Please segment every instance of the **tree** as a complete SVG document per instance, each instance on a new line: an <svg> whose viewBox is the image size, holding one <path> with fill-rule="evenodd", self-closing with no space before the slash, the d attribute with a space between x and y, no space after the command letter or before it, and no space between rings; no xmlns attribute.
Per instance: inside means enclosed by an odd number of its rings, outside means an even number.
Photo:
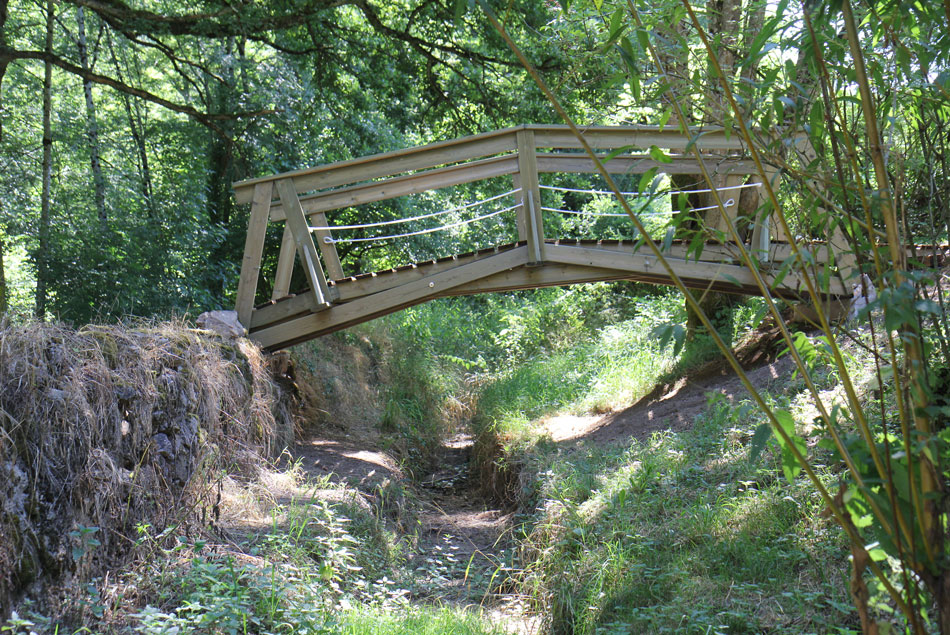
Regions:
<svg viewBox="0 0 950 635"><path fill-rule="evenodd" d="M232 208L230 187L233 180L401 147L425 138L453 136L550 116L539 98L524 99L518 67L498 54L500 41L478 21L467 16L453 26L454 3L426 0L390 2L313 0L292 6L272 0L247 4L239 11L219 0L203 3L199 11L175 3L130 5L119 0L75 0L59 3L51 45L34 25L45 16L26 0L4 0L0 32L0 94L6 102L29 103L29 95L42 89L20 70L49 65L54 96L50 121L56 132L55 170L71 178L50 179L49 206L43 206L42 165L29 150L18 161L28 177L0 174L0 191L9 192L1 211L12 240L27 247L36 263L42 311L81 321L103 316L228 306L235 286L247 210ZM537 42L550 10L539 0L523 0L513 5L514 25ZM0 111L8 146L29 148L33 131L12 112ZM554 50L543 55L544 66L552 70L564 62ZM18 209L21 197L34 198L41 213ZM377 213L392 216L397 208L378 206ZM264 267L273 266L277 254L267 253Z"/></svg>

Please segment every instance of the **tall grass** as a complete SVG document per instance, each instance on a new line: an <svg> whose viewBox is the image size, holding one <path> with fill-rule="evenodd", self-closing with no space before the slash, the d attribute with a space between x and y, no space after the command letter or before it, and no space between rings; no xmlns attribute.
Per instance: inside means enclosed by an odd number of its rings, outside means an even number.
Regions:
<svg viewBox="0 0 950 635"><path fill-rule="evenodd" d="M857 624L845 580L830 563L844 563L848 548L832 522L823 517L821 499L800 481L790 485L778 477L779 452L768 452L760 462L750 461L748 444L762 418L751 405L737 405L713 399L707 412L696 420L694 428L683 433L661 432L646 441L582 449L570 453L538 452L529 458L539 479L534 498L537 511L534 520L526 525L522 544L526 570L520 582L534 596L539 612L548 617L547 626L553 633L780 633L827 632ZM824 468L822 478L831 484L836 475Z"/></svg>

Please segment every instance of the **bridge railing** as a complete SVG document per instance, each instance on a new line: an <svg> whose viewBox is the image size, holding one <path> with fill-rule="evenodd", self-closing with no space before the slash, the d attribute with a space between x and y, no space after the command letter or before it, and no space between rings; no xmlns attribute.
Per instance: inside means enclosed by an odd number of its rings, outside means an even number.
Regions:
<svg viewBox="0 0 950 635"><path fill-rule="evenodd" d="M296 257L300 262L309 285L311 310L325 309L340 299L338 290L327 281L345 278L327 212L504 176L511 177L518 239L527 244L529 264L543 264L547 247L539 175L545 173L596 173L594 161L578 151L582 146L566 126L528 125L236 183L235 201L252 204L236 304L239 319L247 327L254 326L254 305L268 224L285 223L272 294L274 301L288 295ZM583 130L587 142L597 150L626 149L606 162L611 174L642 173L654 167L667 174L700 174L700 165L686 151L690 141L676 130L644 126L590 127ZM694 144L708 157L716 188L729 188L757 178L753 163L743 158L741 139L720 129L693 130ZM751 245L761 258L769 252L770 232L768 219L754 221ZM726 219L715 212L705 218L708 228L723 230L736 218L738 195L726 209ZM659 162L648 152L653 146L670 151L670 156Z"/></svg>

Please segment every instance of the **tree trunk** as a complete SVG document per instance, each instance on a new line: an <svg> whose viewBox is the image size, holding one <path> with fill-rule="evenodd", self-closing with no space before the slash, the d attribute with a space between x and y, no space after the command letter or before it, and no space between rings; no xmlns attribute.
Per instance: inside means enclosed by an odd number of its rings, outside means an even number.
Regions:
<svg viewBox="0 0 950 635"><path fill-rule="evenodd" d="M5 25L8 15L8 0L0 0L0 48L6 47ZM5 60L0 60L0 142L2 142L3 136L3 113L2 90L3 79L5 75L9 62Z"/></svg>
<svg viewBox="0 0 950 635"><path fill-rule="evenodd" d="M4 243L4 234L1 228L0 231L0 317L8 311L8 297L6 280L5 276L4 259L5 244Z"/></svg>
<svg viewBox="0 0 950 635"><path fill-rule="evenodd" d="M707 3L708 29L711 34L718 35L719 47L717 57L723 72L728 80L733 79L740 30L741 0L711 0ZM707 74L707 85L703 103L702 122L706 125L720 125L726 123L724 115L728 110L718 78L711 70ZM701 309L714 323L724 317L735 303L734 296L712 291L696 296ZM697 315L687 304L687 340L692 340L705 330ZM712 193L704 194L691 194L688 198L687 208L705 208L716 204ZM672 180L676 189L705 189L708 184L702 183L697 187L694 177L680 175ZM684 238L689 236L695 228L695 222L680 223ZM714 216L708 211L699 213L704 222ZM721 187L724 183L714 181L713 186ZM729 197L722 195L723 203ZM675 200L673 209L679 209Z"/></svg>
<svg viewBox="0 0 950 635"><path fill-rule="evenodd" d="M228 231L233 213L233 202L231 194L231 183L236 182L234 158L234 144L231 138L233 126L230 122L224 121L221 126L228 138L212 133L209 139L209 156L207 213L210 224L224 229L223 238L212 248L208 258L209 263L206 287L216 295L223 296L229 282L221 277L222 265L234 257ZM236 105L237 92L234 83L233 55L234 49L234 38L228 38L225 43L222 77L224 81L216 82L208 86L206 93L209 99L208 110L221 113L233 111Z"/></svg>
<svg viewBox="0 0 950 635"><path fill-rule="evenodd" d="M0 314L5 313L8 308L8 296L5 276L4 259L4 230L2 224L0 224ZM8 0L0 0L0 47L6 46L5 29L5 25L8 15ZM4 61L0 63L0 147L2 147L3 139L3 111L2 90L3 80L8 66L8 62Z"/></svg>
<svg viewBox="0 0 950 635"><path fill-rule="evenodd" d="M100 148L96 110L92 92L92 82L87 80L82 83L85 97L87 128L87 134L89 145L91 169L92 171L97 215L103 230L107 228L108 219L105 202L105 181L103 176L100 158ZM91 71L89 60L86 36L84 8L80 6L77 10L78 50L82 69L87 72Z"/></svg>
<svg viewBox="0 0 950 635"><path fill-rule="evenodd" d="M41 320L45 318L48 300L50 217L50 209L52 166L51 94L52 76L52 65L48 60L45 64L43 92L43 152L41 210L39 228L39 246L36 255L37 282L35 304L35 316ZM45 51L48 55L52 55L54 27L54 0L47 0L47 17Z"/></svg>

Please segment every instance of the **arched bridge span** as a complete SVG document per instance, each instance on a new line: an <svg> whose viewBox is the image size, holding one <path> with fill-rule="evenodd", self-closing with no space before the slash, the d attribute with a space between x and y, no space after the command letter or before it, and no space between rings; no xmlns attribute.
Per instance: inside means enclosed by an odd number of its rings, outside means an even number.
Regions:
<svg viewBox="0 0 950 635"><path fill-rule="evenodd" d="M598 190L558 185L558 175L595 174L595 166L566 126L524 125L519 127L235 183L235 202L252 204L235 310L252 338L270 350L304 341L439 297L620 279L670 285L671 280L641 240L589 236L568 239L551 233L554 216L587 217L588 227L596 230L598 218L616 215L564 203L566 197L597 197ZM723 238L729 223L744 223L747 249L755 255L775 295L795 300L802 295L799 275L778 272L791 253L771 218L754 165L746 157L739 137L714 128L691 133L724 203L725 216L718 208L695 207L701 245L661 239L667 260L688 287L744 294L759 294L752 273L738 262L736 246ZM609 172L616 174L642 174L654 169L669 175L696 175L696 186L682 192L694 199L704 191L699 162L686 150L691 141L675 130L645 126L587 127L583 134L590 145L604 154ZM477 251L450 254L423 262L411 262L384 271L344 272L336 245L364 241L399 240L437 231L459 231L461 227L497 239L497 243ZM334 211L483 181L502 185L498 194L443 210L416 214L409 218L344 225L334 221ZM840 235L810 252L815 267L824 268L827 295L851 295L839 274L849 261ZM255 306L267 229L270 223L283 224L283 237L270 302ZM745 219L737 217L741 193L756 195L758 212ZM306 288L290 289L294 267L303 269ZM654 200L671 192L651 190L626 194ZM642 204L644 217L655 213L655 207Z"/></svg>

